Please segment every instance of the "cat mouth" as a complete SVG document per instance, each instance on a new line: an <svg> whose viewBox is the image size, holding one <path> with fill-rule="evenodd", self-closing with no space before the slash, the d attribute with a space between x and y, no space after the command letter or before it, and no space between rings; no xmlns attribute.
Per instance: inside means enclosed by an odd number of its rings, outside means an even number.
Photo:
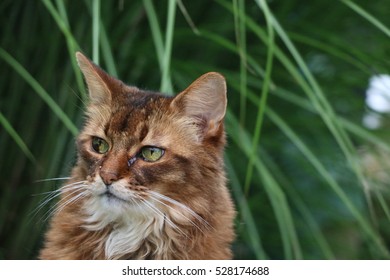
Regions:
<svg viewBox="0 0 390 280"><path fill-rule="evenodd" d="M116 200L121 202L125 202L128 203L128 201L122 198L121 198L113 193L109 190L108 190L102 194L101 193L101 197L108 199L109 201L113 201Z"/></svg>

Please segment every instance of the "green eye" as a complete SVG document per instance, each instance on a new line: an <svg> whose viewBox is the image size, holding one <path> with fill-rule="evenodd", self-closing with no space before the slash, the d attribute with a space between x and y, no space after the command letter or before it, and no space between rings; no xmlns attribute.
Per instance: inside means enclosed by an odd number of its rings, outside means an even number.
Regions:
<svg viewBox="0 0 390 280"><path fill-rule="evenodd" d="M163 156L164 152L164 150L160 148L150 146L146 146L142 148L141 151L140 155L142 159L148 162L154 162L158 160Z"/></svg>
<svg viewBox="0 0 390 280"><path fill-rule="evenodd" d="M109 144L104 140L98 137L93 137L92 142L92 147L94 151L100 154L102 154L106 153L109 149Z"/></svg>

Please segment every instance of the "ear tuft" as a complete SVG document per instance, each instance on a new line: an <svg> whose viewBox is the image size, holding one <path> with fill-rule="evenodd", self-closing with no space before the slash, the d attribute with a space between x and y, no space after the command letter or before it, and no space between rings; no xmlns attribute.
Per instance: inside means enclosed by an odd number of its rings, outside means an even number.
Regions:
<svg viewBox="0 0 390 280"><path fill-rule="evenodd" d="M185 115L191 118L202 125L204 128L203 133L213 133L218 130L219 126L223 121L226 111L227 102L226 91L226 83L225 79L221 74L214 72L210 72L201 76L195 81L184 91L174 98L173 105L176 106L182 107L181 110L184 110Z"/></svg>
<svg viewBox="0 0 390 280"><path fill-rule="evenodd" d="M84 76L88 89L91 102L100 104L105 103L109 103L111 99L110 83L112 78L98 66L91 61L85 56L80 52L76 52L76 58L79 66Z"/></svg>

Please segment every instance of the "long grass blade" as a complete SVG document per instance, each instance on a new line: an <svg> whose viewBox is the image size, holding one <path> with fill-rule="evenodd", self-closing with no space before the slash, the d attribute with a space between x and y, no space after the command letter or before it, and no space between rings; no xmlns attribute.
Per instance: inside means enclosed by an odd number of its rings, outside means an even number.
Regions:
<svg viewBox="0 0 390 280"><path fill-rule="evenodd" d="M93 55L92 57L94 62L98 65L100 60L99 57L99 50L100 20L100 0L95 0L93 1L92 2L93 7L92 20L92 24L93 28L92 33L92 39Z"/></svg>
<svg viewBox="0 0 390 280"><path fill-rule="evenodd" d="M273 27L271 21L271 13L265 1L262 0L257 1L257 3L263 11L267 23L268 39L267 43L268 49L266 64L265 75L261 95L260 102L257 106L258 110L257 115L254 135L252 141L252 151L247 168L245 183L245 193L248 194L251 180L253 173L253 162L256 155L259 143L264 116L266 106L268 97L271 80L271 75L273 63L274 53L274 32Z"/></svg>
<svg viewBox="0 0 390 280"><path fill-rule="evenodd" d="M36 159L23 140L20 136L1 112L0 113L0 123L3 127L8 133L14 141L19 147L29 160L30 159L34 164L36 163Z"/></svg>
<svg viewBox="0 0 390 280"><path fill-rule="evenodd" d="M161 29L159 24L157 15L153 4L151 0L143 0L143 2L149 22L153 40L160 68L160 72L164 71L163 70L163 66L164 48L163 38Z"/></svg>
<svg viewBox="0 0 390 280"><path fill-rule="evenodd" d="M165 40L165 44L164 44L161 30L156 13L154 6L151 0L143 0L143 1L148 18L157 55L160 68L161 76L162 74L161 82L160 91L164 92L168 94L172 94L173 89L171 80L170 71L170 65L172 49L172 45L174 30L174 26L176 10L176 0L170 0L168 6L168 15L167 20Z"/></svg>
<svg viewBox="0 0 390 280"><path fill-rule="evenodd" d="M162 68L163 68L162 75L160 90L164 92L172 93L173 91L170 73L171 63L172 47L174 31L174 26L176 15L176 0L169 0L168 5L168 15L166 28L164 52L162 60L163 63Z"/></svg>
<svg viewBox="0 0 390 280"><path fill-rule="evenodd" d="M236 35L237 48L239 52L240 62L240 118L239 116L241 126L245 128L246 109L247 105L246 102L247 98L246 94L247 90L247 62L246 31L246 27L244 19L245 17L245 0L233 0L233 11L235 27L235 37Z"/></svg>
<svg viewBox="0 0 390 280"><path fill-rule="evenodd" d="M376 27L384 33L389 37L390 37L390 29L386 27L383 23L376 18L361 7L352 1L348 0L339 0L346 5L358 14L360 15Z"/></svg>
<svg viewBox="0 0 390 280"><path fill-rule="evenodd" d="M41 0L45 6L56 22L60 30L61 30L65 37L67 44L69 55L76 78L78 89L82 96L83 100L87 100L87 96L84 85L82 76L81 76L75 56L76 51L81 50L81 49L76 40L71 32L69 24L67 21L67 18L65 6L62 0L58 0L56 4L60 7L59 9L62 13L61 15L53 5L50 0Z"/></svg>
<svg viewBox="0 0 390 280"><path fill-rule="evenodd" d="M263 247L260 235L256 227L255 221L247 200L242 190L243 189L233 166L229 157L226 157L225 160L226 166L229 173L230 184L237 201L238 201L238 205L243 222L247 230L246 231L249 237L251 247L257 259L262 260L269 258L266 253Z"/></svg>
<svg viewBox="0 0 390 280"><path fill-rule="evenodd" d="M26 81L34 90L38 95L49 107L53 112L63 123L69 130L73 135L77 135L78 131L77 127L73 123L65 113L53 99L37 81L29 74L25 68L8 53L4 49L0 48L0 57L6 62Z"/></svg>
<svg viewBox="0 0 390 280"><path fill-rule="evenodd" d="M101 30L100 42L102 51L102 55L106 64L108 73L109 73L115 77L118 77L118 72L116 68L113 56L112 51L107 34L107 33L101 21L100 24L100 32Z"/></svg>

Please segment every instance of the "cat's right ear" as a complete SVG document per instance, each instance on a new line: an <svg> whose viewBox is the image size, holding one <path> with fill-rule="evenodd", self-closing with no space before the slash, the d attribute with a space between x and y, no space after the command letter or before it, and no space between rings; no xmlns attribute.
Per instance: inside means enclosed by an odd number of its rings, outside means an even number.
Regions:
<svg viewBox="0 0 390 280"><path fill-rule="evenodd" d="M225 78L220 74L215 72L211 72L203 75L196 80L185 90L175 97L171 105L184 113L191 121L190 123L198 128L198 133L199 139L203 139L207 135L215 135L219 132L221 132L221 125L225 116L227 103L226 88L226 83Z"/></svg>
<svg viewBox="0 0 390 280"><path fill-rule="evenodd" d="M110 88L110 84L113 82L113 78L111 77L99 67L91 61L85 56L81 52L76 52L76 58L79 66L83 74L88 88L90 100L92 103L99 104L110 104L112 96Z"/></svg>

